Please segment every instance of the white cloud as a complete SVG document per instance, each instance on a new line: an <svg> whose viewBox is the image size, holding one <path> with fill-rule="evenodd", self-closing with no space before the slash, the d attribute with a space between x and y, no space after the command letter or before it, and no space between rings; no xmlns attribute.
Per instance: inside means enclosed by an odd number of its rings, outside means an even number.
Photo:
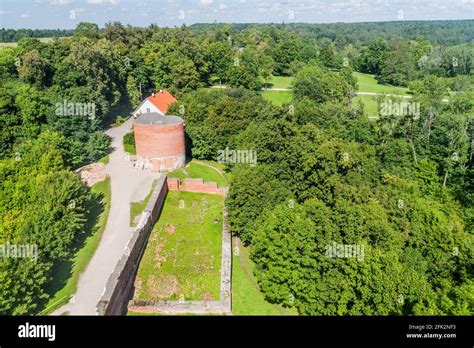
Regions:
<svg viewBox="0 0 474 348"><path fill-rule="evenodd" d="M87 0L87 3L92 5L101 4L107 4L116 5L120 3L120 0Z"/></svg>
<svg viewBox="0 0 474 348"><path fill-rule="evenodd" d="M68 4L72 1L70 0L49 0L49 4L52 5L58 5L60 6Z"/></svg>
<svg viewBox="0 0 474 348"><path fill-rule="evenodd" d="M222 3L220 3L218 7L220 9L218 10L223 10L227 9L227 5L226 5Z"/></svg>
<svg viewBox="0 0 474 348"><path fill-rule="evenodd" d="M24 13L20 15L20 18L29 18L30 16L30 14Z"/></svg>
<svg viewBox="0 0 474 348"><path fill-rule="evenodd" d="M214 0L200 0L200 4L204 6L208 6L212 5L213 1Z"/></svg>

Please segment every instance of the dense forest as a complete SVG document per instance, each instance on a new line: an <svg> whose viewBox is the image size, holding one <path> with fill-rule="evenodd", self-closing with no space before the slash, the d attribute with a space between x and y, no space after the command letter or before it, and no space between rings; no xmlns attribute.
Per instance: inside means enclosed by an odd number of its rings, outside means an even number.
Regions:
<svg viewBox="0 0 474 348"><path fill-rule="evenodd" d="M0 242L38 243L40 252L37 263L16 259L0 259L0 314L34 314L38 299L45 297L54 264L71 256L74 241L84 230L85 203L91 192L71 170L107 155L110 142L104 131L119 108L133 109L150 92L166 87L179 98L169 112L183 116L192 158L215 160L220 149L256 149L259 163L253 167L243 164L227 165L233 177L227 202L232 233L250 247L260 288L270 302L296 307L301 315L474 315L473 163L474 67L473 21L391 23L258 25L210 24L176 28L132 27L113 22L101 29L93 23L80 23L72 36L44 43L31 36L20 39L17 46L0 48ZM383 114L375 121L364 116L364 106L353 99L357 84L353 71L372 74L380 83L408 87L420 113L404 115ZM293 76L293 102L278 107L263 98L260 91L273 76ZM364 260L325 257L325 246L332 244L364 245ZM95 105L93 116L60 113L57 105L66 102ZM227 85L229 89L207 89L215 84Z"/></svg>

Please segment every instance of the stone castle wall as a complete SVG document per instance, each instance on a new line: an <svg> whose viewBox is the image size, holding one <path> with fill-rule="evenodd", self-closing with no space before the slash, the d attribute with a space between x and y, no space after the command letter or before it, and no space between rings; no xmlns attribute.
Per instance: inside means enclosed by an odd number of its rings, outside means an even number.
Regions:
<svg viewBox="0 0 474 348"><path fill-rule="evenodd" d="M139 263L145 247L149 234L158 218L160 214L168 189L165 176L161 176L158 180L147 205L142 215L139 223L135 229L124 251L124 253L109 277L105 288L97 307L97 313L100 315L126 315L128 302L132 299L134 290L134 282Z"/></svg>

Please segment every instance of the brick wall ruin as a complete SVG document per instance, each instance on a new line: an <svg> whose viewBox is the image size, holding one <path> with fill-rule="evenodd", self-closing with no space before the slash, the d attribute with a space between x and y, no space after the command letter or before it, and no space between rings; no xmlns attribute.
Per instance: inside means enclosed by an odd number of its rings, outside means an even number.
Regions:
<svg viewBox="0 0 474 348"><path fill-rule="evenodd" d="M168 181L168 189L171 191L177 190L182 191L201 193L205 193L216 194L220 195L225 196L226 192L225 188L219 188L216 182L210 182L204 183L202 179L186 178L181 182L176 178L168 178L167 183Z"/></svg>
<svg viewBox="0 0 474 348"><path fill-rule="evenodd" d="M224 207L223 215L224 219L223 228L221 282L220 300L208 302L198 301L194 302L176 303L179 301L161 301L157 303L131 301L133 297L135 279L139 264L145 248L148 237L158 219L168 191L177 190L192 192L226 195L226 188L219 188L215 182L204 183L202 179L184 179L182 184L177 178L167 178L163 175L158 180L147 205L133 234L126 247L122 256L108 280L105 288L97 307L97 314L102 315L123 315L127 313L127 306L132 310L146 312L157 312L173 314L180 313L219 313L223 314L230 313L231 309L231 239L227 219L227 213Z"/></svg>

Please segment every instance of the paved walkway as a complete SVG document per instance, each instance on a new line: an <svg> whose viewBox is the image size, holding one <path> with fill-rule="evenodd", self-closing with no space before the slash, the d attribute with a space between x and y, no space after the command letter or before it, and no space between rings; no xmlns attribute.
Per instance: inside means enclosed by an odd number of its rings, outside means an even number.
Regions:
<svg viewBox="0 0 474 348"><path fill-rule="evenodd" d="M130 202L143 200L150 191L153 180L158 178L160 174L147 171L139 171L134 169L131 162L125 160L126 155L124 151L122 141L123 135L130 131L133 123L133 118L131 118L119 127L109 129L106 133L112 137L112 143L113 151L110 155L109 163L105 166L105 172L111 177L111 207L106 227L99 245L87 268L81 275L78 282L78 290L68 303L52 313L58 315L68 311L70 315L97 315L96 306L100 298L110 274L113 270L122 255L133 230L130 226Z"/></svg>

